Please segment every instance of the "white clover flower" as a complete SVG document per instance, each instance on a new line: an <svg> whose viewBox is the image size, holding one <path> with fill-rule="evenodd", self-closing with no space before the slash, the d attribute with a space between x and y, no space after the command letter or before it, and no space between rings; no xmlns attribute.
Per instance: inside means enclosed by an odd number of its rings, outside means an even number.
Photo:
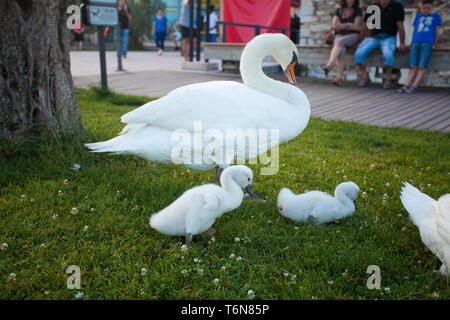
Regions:
<svg viewBox="0 0 450 320"><path fill-rule="evenodd" d="M295 280L297 277L295 274L291 276L291 280Z"/></svg>
<svg viewBox="0 0 450 320"><path fill-rule="evenodd" d="M31 197L30 202L34 203L36 201L34 200L36 199L32 198Z"/></svg>
<svg viewBox="0 0 450 320"><path fill-rule="evenodd" d="M294 226L294 229L297 230L300 228L298 226Z"/></svg>
<svg viewBox="0 0 450 320"><path fill-rule="evenodd" d="M4 244L3 242L0 248L2 250L6 250L8 248L8 244L5 242Z"/></svg>
<svg viewBox="0 0 450 320"><path fill-rule="evenodd" d="M94 212L95 210L95 209L91 207L90 210L90 212Z"/></svg>
<svg viewBox="0 0 450 320"><path fill-rule="evenodd" d="M16 280L16 274L14 273L10 273L8 278L12 280Z"/></svg>
<svg viewBox="0 0 450 320"><path fill-rule="evenodd" d="M225 271L226 269L225 265L224 267L223 265L221 268L222 271Z"/></svg>
<svg viewBox="0 0 450 320"><path fill-rule="evenodd" d="M218 284L219 280L220 279L216 278L212 281L216 284Z"/></svg>
<svg viewBox="0 0 450 320"><path fill-rule="evenodd" d="M347 179L348 179L346 175L343 176L343 181L347 181Z"/></svg>
<svg viewBox="0 0 450 320"><path fill-rule="evenodd" d="M85 225L83 230L84 232L88 231L88 227L89 226Z"/></svg>
<svg viewBox="0 0 450 320"><path fill-rule="evenodd" d="M329 283L327 284L331 285L335 282L331 280L327 282Z"/></svg>
<svg viewBox="0 0 450 320"><path fill-rule="evenodd" d="M57 220L55 219L60 215L56 214L53 214L52 217L53 220Z"/></svg>
<svg viewBox="0 0 450 320"><path fill-rule="evenodd" d="M432 295L434 298L439 298L440 295L436 292L433 292Z"/></svg>
<svg viewBox="0 0 450 320"><path fill-rule="evenodd" d="M229 258L232 259L236 256L235 255L233 252L232 254L230 254Z"/></svg>
<svg viewBox="0 0 450 320"><path fill-rule="evenodd" d="M289 272L284 272L283 275L284 277L288 277L289 276Z"/></svg>
<svg viewBox="0 0 450 320"><path fill-rule="evenodd" d="M367 194L364 190L364 192L362 192L362 196L364 199L367 195Z"/></svg>
<svg viewBox="0 0 450 320"><path fill-rule="evenodd" d="M78 299L82 299L84 297L84 293L80 291L79 291L75 294L75 298Z"/></svg>
<svg viewBox="0 0 450 320"><path fill-rule="evenodd" d="M197 271L199 275L203 275L203 269L198 269Z"/></svg>
<svg viewBox="0 0 450 320"><path fill-rule="evenodd" d="M211 237L210 241L213 242L217 241L216 240L215 237Z"/></svg>
<svg viewBox="0 0 450 320"><path fill-rule="evenodd" d="M76 214L80 213L79 212L79 210L78 209L74 207L74 208L71 209L70 213L75 215Z"/></svg>
<svg viewBox="0 0 450 320"><path fill-rule="evenodd" d="M45 290L44 293L46 295L50 294L49 293L49 290Z"/></svg>
<svg viewBox="0 0 450 320"><path fill-rule="evenodd" d="M238 261L239 261L243 258L240 256L239 256L235 259Z"/></svg>
<svg viewBox="0 0 450 320"><path fill-rule="evenodd" d="M386 287L385 286L384 291L389 292L390 292L390 288L388 287Z"/></svg>
<svg viewBox="0 0 450 320"><path fill-rule="evenodd" d="M146 275L147 271L148 270L144 267L142 267L141 270L141 274L142 276Z"/></svg>
<svg viewBox="0 0 450 320"><path fill-rule="evenodd" d="M62 196L63 194L62 190L58 190L58 196Z"/></svg>
<svg viewBox="0 0 450 320"><path fill-rule="evenodd" d="M193 259L195 263L196 262L200 262L201 260L200 259L196 257L196 258Z"/></svg>
<svg viewBox="0 0 450 320"><path fill-rule="evenodd" d="M187 274L188 271L185 269L180 272L183 274Z"/></svg>
<svg viewBox="0 0 450 320"><path fill-rule="evenodd" d="M250 299L254 299L255 295L255 292L254 291L250 289L247 293Z"/></svg>
<svg viewBox="0 0 450 320"><path fill-rule="evenodd" d="M388 181L386 184L386 187L390 187L390 183Z"/></svg>
<svg viewBox="0 0 450 320"><path fill-rule="evenodd" d="M184 243L181 247L181 251L184 251L182 252L188 251L189 247L186 245Z"/></svg>
<svg viewBox="0 0 450 320"><path fill-rule="evenodd" d="M21 197L22 199L26 199L27 196L24 194L22 194Z"/></svg>
<svg viewBox="0 0 450 320"><path fill-rule="evenodd" d="M402 217L402 214L401 213L396 216L401 217Z"/></svg>
<svg viewBox="0 0 450 320"><path fill-rule="evenodd" d="M239 237L235 237L234 240L235 242L239 242L240 240L240 238Z"/></svg>
<svg viewBox="0 0 450 320"><path fill-rule="evenodd" d="M68 184L68 179L66 179L62 182L65 184Z"/></svg>

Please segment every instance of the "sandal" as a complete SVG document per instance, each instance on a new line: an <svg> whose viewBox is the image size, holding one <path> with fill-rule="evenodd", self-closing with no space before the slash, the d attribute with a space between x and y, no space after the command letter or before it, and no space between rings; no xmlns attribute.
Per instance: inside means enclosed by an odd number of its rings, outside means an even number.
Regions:
<svg viewBox="0 0 450 320"><path fill-rule="evenodd" d="M341 78L339 78L335 77L332 82L334 84L339 87L342 85L343 81Z"/></svg>
<svg viewBox="0 0 450 320"><path fill-rule="evenodd" d="M414 86L410 86L408 90L407 89L406 93L411 94L417 93L418 92L418 88Z"/></svg>
<svg viewBox="0 0 450 320"><path fill-rule="evenodd" d="M358 84L359 87L364 87L368 85L370 82L371 84L371 80L368 76L367 78L361 78Z"/></svg>
<svg viewBox="0 0 450 320"><path fill-rule="evenodd" d="M327 76L330 70L327 66L325 66L322 68L325 74L325 76Z"/></svg>
<svg viewBox="0 0 450 320"><path fill-rule="evenodd" d="M410 90L410 87L406 85L404 85L404 86L396 91L399 93L407 93L408 90Z"/></svg>
<svg viewBox="0 0 450 320"><path fill-rule="evenodd" d="M391 81L390 80L388 81L385 80L383 83L383 86L381 86L385 89L391 89L393 86Z"/></svg>

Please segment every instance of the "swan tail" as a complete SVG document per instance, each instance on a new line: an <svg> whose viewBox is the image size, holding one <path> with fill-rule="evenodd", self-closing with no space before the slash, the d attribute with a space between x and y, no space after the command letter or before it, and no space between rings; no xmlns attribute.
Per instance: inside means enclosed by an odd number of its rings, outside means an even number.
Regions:
<svg viewBox="0 0 450 320"><path fill-rule="evenodd" d="M84 145L93 152L105 152L122 153L126 152L126 150L124 146L125 142L123 138L123 136L119 136L112 139L106 141L94 143L88 143Z"/></svg>
<svg viewBox="0 0 450 320"><path fill-rule="evenodd" d="M436 201L425 194L421 192L416 188L410 184L404 181L404 185L400 194L400 199L403 205L408 212L413 223L419 226L422 220L431 218L430 215L433 211L430 205Z"/></svg>

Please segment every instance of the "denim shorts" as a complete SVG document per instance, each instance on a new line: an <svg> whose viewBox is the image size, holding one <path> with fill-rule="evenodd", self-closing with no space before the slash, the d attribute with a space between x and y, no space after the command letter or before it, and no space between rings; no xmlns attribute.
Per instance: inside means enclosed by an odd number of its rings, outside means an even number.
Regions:
<svg viewBox="0 0 450 320"><path fill-rule="evenodd" d="M373 36L365 39L359 44L359 45L355 52L354 59L355 63L360 64L365 64L367 55L371 53L375 49L379 47L381 49L384 65L389 66L394 66L395 58L394 54L396 49L396 36L390 36L387 34L377 34Z"/></svg>
<svg viewBox="0 0 450 320"><path fill-rule="evenodd" d="M426 68L428 64L432 51L432 49L433 43L425 42L415 42L411 44L410 55L410 59L409 63L410 67L412 66L416 66Z"/></svg>

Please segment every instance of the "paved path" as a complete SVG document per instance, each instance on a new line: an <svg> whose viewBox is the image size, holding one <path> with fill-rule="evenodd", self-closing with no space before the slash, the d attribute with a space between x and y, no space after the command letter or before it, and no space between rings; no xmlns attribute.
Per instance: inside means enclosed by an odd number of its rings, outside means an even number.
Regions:
<svg viewBox="0 0 450 320"><path fill-rule="evenodd" d="M384 90L377 86L365 88L357 88L352 82L338 88L326 82L298 78L298 86L303 90L310 100L313 115L325 119L336 119L386 127L403 127L417 129L437 130L446 132L450 132L450 89L421 89L419 93L413 95L399 94L394 90ZM155 97L162 97L172 90L181 86L193 83L215 80L221 80L242 81L238 75L227 75L216 72L188 72L181 69L182 61L179 52L166 53L162 56L157 56L155 52L130 52L124 63L124 67L128 72L115 72L116 57L114 52L107 52L108 83L110 88L117 92ZM90 85L98 85L100 81L99 72L98 52L71 52L72 72L76 87L86 87Z"/></svg>

